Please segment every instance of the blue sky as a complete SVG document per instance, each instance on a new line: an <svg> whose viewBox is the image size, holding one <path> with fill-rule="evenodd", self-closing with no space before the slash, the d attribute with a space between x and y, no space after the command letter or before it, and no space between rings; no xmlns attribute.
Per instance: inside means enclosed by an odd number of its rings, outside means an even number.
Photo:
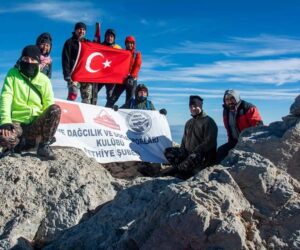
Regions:
<svg viewBox="0 0 300 250"><path fill-rule="evenodd" d="M124 39L128 34L136 37L138 50L142 52L143 60L139 81L145 83L150 88L150 98L157 109L167 108L169 125L183 125L190 116L188 106L188 97L192 94L201 95L204 99L204 110L222 126L222 99L225 89L236 89L241 93L241 97L257 106L266 124L278 120L289 112L289 108L295 98L300 92L300 28L300 1L293 0L279 1L254 0L250 1L195 0L135 1L131 0L121 1L2 1L0 8L0 21L1 25L0 40L0 87L9 68L13 66L25 45L32 44L41 32L51 32L53 39L53 48L51 53L54 68L52 82L56 98L66 99L67 89L62 76L61 61L61 53L64 42L70 37L76 22L81 21L87 23L87 38L93 39L95 22L101 22L102 39L106 28L114 28L117 32L117 43L124 47ZM105 96L103 91L99 94L100 106L105 104ZM123 97L117 104L123 104Z"/></svg>

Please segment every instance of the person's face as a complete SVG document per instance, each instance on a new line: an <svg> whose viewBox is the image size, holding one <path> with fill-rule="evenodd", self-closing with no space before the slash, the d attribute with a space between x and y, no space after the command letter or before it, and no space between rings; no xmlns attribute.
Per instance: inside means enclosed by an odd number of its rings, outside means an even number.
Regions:
<svg viewBox="0 0 300 250"><path fill-rule="evenodd" d="M147 97L147 91L144 89L142 89L138 91L138 97Z"/></svg>
<svg viewBox="0 0 300 250"><path fill-rule="evenodd" d="M40 50L42 54L43 55L48 54L50 52L51 46L51 45L47 43L43 43L39 45Z"/></svg>
<svg viewBox="0 0 300 250"><path fill-rule="evenodd" d="M75 32L75 33L78 38L79 39L83 38L85 36L86 32L87 31L83 28L78 28L80 29L76 29Z"/></svg>
<svg viewBox="0 0 300 250"><path fill-rule="evenodd" d="M231 110L235 110L236 105L237 103L234 97L230 95L226 95L224 101L225 99L225 105Z"/></svg>
<svg viewBox="0 0 300 250"><path fill-rule="evenodd" d="M201 113L202 111L202 101L201 101L197 99L196 100L195 99L191 105L189 105L191 115L194 116Z"/></svg>
<svg viewBox="0 0 300 250"><path fill-rule="evenodd" d="M127 50L133 50L134 48L134 42L129 41L128 40L125 44Z"/></svg>
<svg viewBox="0 0 300 250"><path fill-rule="evenodd" d="M38 64L39 62L35 59L32 58L28 56L23 56L21 60L28 63L33 64Z"/></svg>
<svg viewBox="0 0 300 250"><path fill-rule="evenodd" d="M108 34L105 38L107 43L112 44L114 43L115 38L113 34Z"/></svg>

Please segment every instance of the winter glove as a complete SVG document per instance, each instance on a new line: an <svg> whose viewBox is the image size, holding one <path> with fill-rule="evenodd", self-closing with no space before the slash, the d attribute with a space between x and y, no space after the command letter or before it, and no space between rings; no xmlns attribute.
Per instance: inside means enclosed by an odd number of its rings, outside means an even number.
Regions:
<svg viewBox="0 0 300 250"><path fill-rule="evenodd" d="M118 111L119 108L118 105L115 105L112 107L114 111Z"/></svg>
<svg viewBox="0 0 300 250"><path fill-rule="evenodd" d="M163 115L167 115L167 110L163 108L164 109L160 109L159 112L159 113Z"/></svg>
<svg viewBox="0 0 300 250"><path fill-rule="evenodd" d="M181 148L175 147L170 147L165 149L164 154L169 163L173 165L176 164L177 164L181 161L179 160L182 159L184 152L182 152Z"/></svg>
<svg viewBox="0 0 300 250"><path fill-rule="evenodd" d="M135 83L136 83L136 79L134 77L130 75L131 76L128 76L126 83L128 87L134 87Z"/></svg>
<svg viewBox="0 0 300 250"><path fill-rule="evenodd" d="M178 163L177 168L180 172L181 171L185 172L193 170L196 166L198 162L198 159L197 154L193 153L191 154L183 161L179 164Z"/></svg>

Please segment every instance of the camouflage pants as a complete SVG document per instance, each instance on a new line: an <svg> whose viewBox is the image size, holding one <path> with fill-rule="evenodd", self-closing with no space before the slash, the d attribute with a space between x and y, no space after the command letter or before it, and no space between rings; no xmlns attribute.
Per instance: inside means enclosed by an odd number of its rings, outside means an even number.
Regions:
<svg viewBox="0 0 300 250"><path fill-rule="evenodd" d="M68 96L67 100L75 101L78 95L78 89L80 90L81 98L82 99L82 103L93 104L97 105L97 98L95 102L94 99L94 92L98 93L97 92L97 88L95 91L95 88L97 84L87 83L78 83L74 84L73 82L68 82Z"/></svg>
<svg viewBox="0 0 300 250"><path fill-rule="evenodd" d="M93 101L93 85L95 84L89 83L80 83L80 91L82 102L82 103L93 104L94 104Z"/></svg>
<svg viewBox="0 0 300 250"><path fill-rule="evenodd" d="M0 145L4 148L14 148L19 142L21 137L30 140L34 140L40 136L41 138L41 143L50 142L54 136L58 126L60 119L61 114L61 110L59 106L55 104L53 104L46 109L41 116L37 117L31 124L24 124L13 122L14 127L14 131L9 137L5 137L0 133Z"/></svg>

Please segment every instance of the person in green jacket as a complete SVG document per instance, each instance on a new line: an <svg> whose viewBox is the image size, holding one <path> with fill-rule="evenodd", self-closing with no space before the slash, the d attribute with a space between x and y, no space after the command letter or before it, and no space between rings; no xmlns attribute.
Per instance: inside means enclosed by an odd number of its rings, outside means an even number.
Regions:
<svg viewBox="0 0 300 250"><path fill-rule="evenodd" d="M40 141L37 150L37 156L46 160L51 160L55 159L55 155L49 145L55 140L54 135L60 120L61 110L59 106L54 103L54 96L50 80L47 76L40 72L39 68L41 52L39 48L35 45L28 45L23 49L19 66L10 69L5 78L0 98L0 146L5 150L5 154L13 153L16 146L24 140L35 140L40 137Z"/></svg>

